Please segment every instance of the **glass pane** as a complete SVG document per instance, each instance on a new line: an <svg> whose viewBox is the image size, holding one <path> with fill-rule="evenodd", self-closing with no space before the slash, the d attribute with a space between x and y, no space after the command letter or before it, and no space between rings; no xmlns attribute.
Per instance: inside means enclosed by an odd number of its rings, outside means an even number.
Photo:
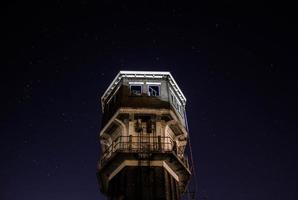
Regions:
<svg viewBox="0 0 298 200"><path fill-rule="evenodd" d="M149 86L148 91L149 89L149 95L152 96L159 96L160 95L159 86Z"/></svg>
<svg viewBox="0 0 298 200"><path fill-rule="evenodd" d="M131 91L131 95L139 95L137 96L141 95L142 91L142 86L138 85L131 85L130 87Z"/></svg>

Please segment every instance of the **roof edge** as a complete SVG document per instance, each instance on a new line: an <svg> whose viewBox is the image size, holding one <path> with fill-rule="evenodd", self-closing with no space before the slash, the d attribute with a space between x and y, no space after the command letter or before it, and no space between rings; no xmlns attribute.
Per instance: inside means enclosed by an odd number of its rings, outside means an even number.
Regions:
<svg viewBox="0 0 298 200"><path fill-rule="evenodd" d="M122 77L126 77L128 75L134 75L137 77L136 75L144 75L144 77L149 76L147 77L152 76L153 78L156 76L167 76L169 77L169 81L174 89L178 94L181 99L183 104L187 103L186 102L186 98L182 92L178 85L169 71L129 71L121 70L116 76L108 87L105 91L101 97L101 102L102 106L104 105L104 101L106 97L110 95L110 94L113 90L115 86L117 86L120 81L121 81Z"/></svg>

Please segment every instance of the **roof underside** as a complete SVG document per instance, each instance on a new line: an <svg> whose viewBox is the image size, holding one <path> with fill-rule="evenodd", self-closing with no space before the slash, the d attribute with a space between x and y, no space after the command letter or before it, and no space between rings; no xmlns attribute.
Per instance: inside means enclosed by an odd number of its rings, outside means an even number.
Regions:
<svg viewBox="0 0 298 200"><path fill-rule="evenodd" d="M113 91L118 85L122 79L123 77L134 78L147 78L156 79L167 78L172 87L175 91L175 92L183 104L184 106L186 103L186 99L184 95L177 84L170 72L160 71L120 71L109 86L102 96L101 99L102 106L103 106L107 99Z"/></svg>

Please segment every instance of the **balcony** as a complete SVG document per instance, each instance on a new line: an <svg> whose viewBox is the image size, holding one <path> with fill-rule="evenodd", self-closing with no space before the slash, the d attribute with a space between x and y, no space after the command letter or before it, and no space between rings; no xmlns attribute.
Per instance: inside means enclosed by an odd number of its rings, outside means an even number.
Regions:
<svg viewBox="0 0 298 200"><path fill-rule="evenodd" d="M184 147L177 147L176 143L169 137L153 136L149 136L140 134L139 136L120 136L114 140L110 146L103 152L100 162L100 166L102 166L110 160L115 154L120 153L136 153L145 155L148 154L173 154L177 157L179 161L183 163L185 167L189 169L188 157L184 153Z"/></svg>

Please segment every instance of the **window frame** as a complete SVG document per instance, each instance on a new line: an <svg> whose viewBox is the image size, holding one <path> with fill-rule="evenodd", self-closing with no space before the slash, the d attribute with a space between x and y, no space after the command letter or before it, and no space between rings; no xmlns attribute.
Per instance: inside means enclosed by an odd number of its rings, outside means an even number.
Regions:
<svg viewBox="0 0 298 200"><path fill-rule="evenodd" d="M130 86L130 95L133 96L142 96L143 90L143 85L141 84L132 84L128 85ZM141 90L140 88L140 94L137 94L132 92L132 87L134 87L135 86L140 86Z"/></svg>
<svg viewBox="0 0 298 200"><path fill-rule="evenodd" d="M155 97L160 97L161 95L161 89L160 84L148 84L147 86L147 90L148 96ZM158 95L151 95L149 88L153 86L153 87L157 87L158 89ZM153 90L155 91L154 88Z"/></svg>
<svg viewBox="0 0 298 200"><path fill-rule="evenodd" d="M177 112L183 117L184 113L184 107L183 105L178 98L174 93L175 92L170 91L170 95L171 103Z"/></svg>

